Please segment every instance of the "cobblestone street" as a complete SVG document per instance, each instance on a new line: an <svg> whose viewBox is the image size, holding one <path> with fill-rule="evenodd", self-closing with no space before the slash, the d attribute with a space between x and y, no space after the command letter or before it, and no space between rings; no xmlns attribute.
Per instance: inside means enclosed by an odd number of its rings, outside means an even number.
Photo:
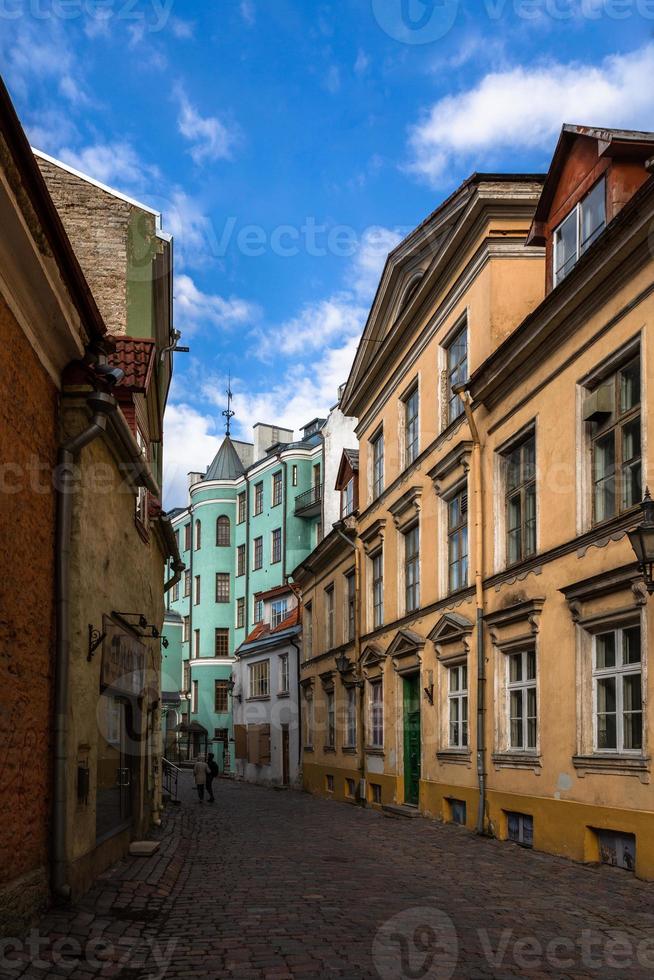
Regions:
<svg viewBox="0 0 654 980"><path fill-rule="evenodd" d="M477 839L466 831L421 819L405 820L293 793L271 791L221 780L215 805L199 804L185 775L182 806L168 809L159 852L149 859L128 858L104 875L74 910L49 912L25 942L3 944L2 977L158 977L263 978L344 976L395 978L539 976L652 976L654 972L654 888L621 872L603 868L587 868L503 843Z"/></svg>

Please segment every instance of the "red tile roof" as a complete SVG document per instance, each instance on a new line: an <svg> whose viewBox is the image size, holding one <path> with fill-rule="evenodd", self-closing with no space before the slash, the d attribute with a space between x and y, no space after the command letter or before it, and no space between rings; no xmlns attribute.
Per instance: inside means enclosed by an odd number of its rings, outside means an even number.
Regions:
<svg viewBox="0 0 654 980"><path fill-rule="evenodd" d="M281 586L274 587L268 590L262 591L255 594L255 599L260 600L266 600L278 597L284 595L289 595L292 593L292 589L287 585L279 585Z"/></svg>
<svg viewBox="0 0 654 980"><path fill-rule="evenodd" d="M259 639L270 632L270 628L268 624L262 623L258 623L246 638L244 642L249 643Z"/></svg>
<svg viewBox="0 0 654 980"><path fill-rule="evenodd" d="M156 355L156 346L154 340L143 338L136 338L125 336L113 336L117 350L107 357L110 364L123 370L125 376L118 386L138 392L145 393L150 383Z"/></svg>
<svg viewBox="0 0 654 980"><path fill-rule="evenodd" d="M281 621L276 628L270 631L273 634L278 633L297 625L300 623L299 614L299 606L295 606L282 622Z"/></svg>

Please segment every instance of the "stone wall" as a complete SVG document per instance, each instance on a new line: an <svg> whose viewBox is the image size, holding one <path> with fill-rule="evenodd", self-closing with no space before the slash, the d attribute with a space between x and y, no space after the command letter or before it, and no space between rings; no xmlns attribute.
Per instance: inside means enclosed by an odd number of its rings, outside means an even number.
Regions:
<svg viewBox="0 0 654 980"><path fill-rule="evenodd" d="M51 790L50 743L54 634L54 544L55 502L50 475L56 458L57 391L6 304L0 296L0 393L0 529L4 557L0 601L0 769L5 817L0 844L0 923L2 935L13 935L47 897L47 846Z"/></svg>

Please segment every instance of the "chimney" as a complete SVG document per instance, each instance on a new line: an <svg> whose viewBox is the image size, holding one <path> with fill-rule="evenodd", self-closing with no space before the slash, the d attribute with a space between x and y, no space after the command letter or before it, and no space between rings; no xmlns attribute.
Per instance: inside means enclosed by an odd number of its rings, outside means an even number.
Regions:
<svg viewBox="0 0 654 980"><path fill-rule="evenodd" d="M294 434L293 430L289 430L284 428L263 423L258 423L253 426L254 438L254 461L255 463L266 456L270 447L279 443L287 444L293 442Z"/></svg>

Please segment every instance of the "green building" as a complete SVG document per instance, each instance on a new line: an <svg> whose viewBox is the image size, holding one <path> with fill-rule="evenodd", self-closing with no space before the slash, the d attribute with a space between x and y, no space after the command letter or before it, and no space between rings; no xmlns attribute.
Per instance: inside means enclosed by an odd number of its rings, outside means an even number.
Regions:
<svg viewBox="0 0 654 980"><path fill-rule="evenodd" d="M261 424L254 426L254 444L233 441L228 432L206 474L189 474L189 506L169 513L186 569L182 583L170 592L163 633L169 645L163 652L162 683L166 756L172 762L185 762L206 751L213 752L222 771L234 772L234 750L231 681L234 653L264 616L263 595L284 584L291 571L311 552L321 538L324 518L323 469L325 419L316 419L303 428L300 441L294 441L292 431ZM283 617L285 611L282 607L275 614Z"/></svg>

